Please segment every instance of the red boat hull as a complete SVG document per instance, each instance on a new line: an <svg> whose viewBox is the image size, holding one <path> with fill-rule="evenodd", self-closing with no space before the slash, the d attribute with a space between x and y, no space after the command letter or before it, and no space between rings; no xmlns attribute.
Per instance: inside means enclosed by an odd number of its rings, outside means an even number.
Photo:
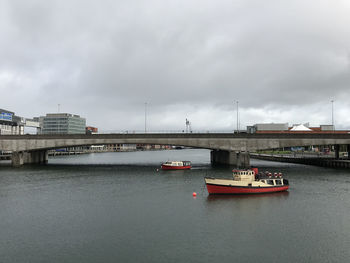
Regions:
<svg viewBox="0 0 350 263"><path fill-rule="evenodd" d="M167 165L163 165L160 167L164 170L182 170L191 169L191 166L173 166Z"/></svg>
<svg viewBox="0 0 350 263"><path fill-rule="evenodd" d="M251 187L233 186L229 186L210 184L206 184L207 188L209 194L251 194L268 193L279 192L288 190L289 186L289 185L278 186L264 187Z"/></svg>

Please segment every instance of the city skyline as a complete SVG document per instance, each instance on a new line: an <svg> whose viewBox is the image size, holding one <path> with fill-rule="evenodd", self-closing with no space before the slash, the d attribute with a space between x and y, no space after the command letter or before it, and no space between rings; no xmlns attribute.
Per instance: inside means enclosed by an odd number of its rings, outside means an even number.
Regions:
<svg viewBox="0 0 350 263"><path fill-rule="evenodd" d="M186 130L186 118L190 121L193 130L236 130L236 101L239 101L240 128L257 123L286 122L291 124L310 122L311 127L331 123L333 118L337 129L350 129L349 104L347 98L350 81L350 20L349 16L350 4L345 1L332 2L328 1L296 1L290 2L260 1L192 1L151 1L143 2L103 1L93 3L77 0L68 5L59 1L1 1L0 6L0 52L2 59L0 63L0 78L1 108L16 112L20 116L30 118L60 111L79 115L87 119L87 125L99 127L100 131L127 130L159 130Z"/></svg>

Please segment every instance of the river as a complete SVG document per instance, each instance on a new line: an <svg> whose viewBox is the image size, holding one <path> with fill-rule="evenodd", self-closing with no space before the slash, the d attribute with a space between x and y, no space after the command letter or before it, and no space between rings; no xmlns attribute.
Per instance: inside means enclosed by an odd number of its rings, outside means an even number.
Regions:
<svg viewBox="0 0 350 263"><path fill-rule="evenodd" d="M49 165L35 165L12 168L7 161L0 164L0 262L192 262L348 262L350 257L350 170L334 169L293 164L252 160L251 164L263 170L281 171L290 182L289 192L249 196L209 196L204 185L204 177L231 177L231 167L211 167L208 150L179 150L105 153L49 158ZM192 160L193 169L186 171L159 171L160 163L168 160ZM197 197L192 196L193 191L197 193Z"/></svg>

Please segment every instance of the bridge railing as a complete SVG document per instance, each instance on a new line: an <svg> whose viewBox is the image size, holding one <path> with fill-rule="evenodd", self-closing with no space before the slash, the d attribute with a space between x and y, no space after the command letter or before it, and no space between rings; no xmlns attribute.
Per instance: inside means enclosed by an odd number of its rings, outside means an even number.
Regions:
<svg viewBox="0 0 350 263"><path fill-rule="evenodd" d="M193 130L189 131L183 130L147 130L146 132L143 130L102 130L97 133L99 134L109 134L113 133L126 134L143 134L147 133L154 134L174 134L178 133L181 134L188 133L186 134L194 133L198 134L199 133L234 133L233 130Z"/></svg>

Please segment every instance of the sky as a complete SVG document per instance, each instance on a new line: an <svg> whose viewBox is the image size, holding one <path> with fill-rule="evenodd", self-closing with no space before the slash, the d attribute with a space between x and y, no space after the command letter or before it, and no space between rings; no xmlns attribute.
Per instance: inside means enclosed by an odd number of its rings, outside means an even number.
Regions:
<svg viewBox="0 0 350 263"><path fill-rule="evenodd" d="M101 132L142 131L152 132L185 130L185 120L190 120L192 131L231 131L237 128L237 104L239 115L239 125L241 129L256 123L308 123L312 126L332 123L332 104L333 108L333 120L337 129L350 129L350 2L346 0L224 0L96 0L0 0L0 108L14 111L17 115L30 118L60 111L79 115L86 118L87 125L98 127Z"/></svg>

